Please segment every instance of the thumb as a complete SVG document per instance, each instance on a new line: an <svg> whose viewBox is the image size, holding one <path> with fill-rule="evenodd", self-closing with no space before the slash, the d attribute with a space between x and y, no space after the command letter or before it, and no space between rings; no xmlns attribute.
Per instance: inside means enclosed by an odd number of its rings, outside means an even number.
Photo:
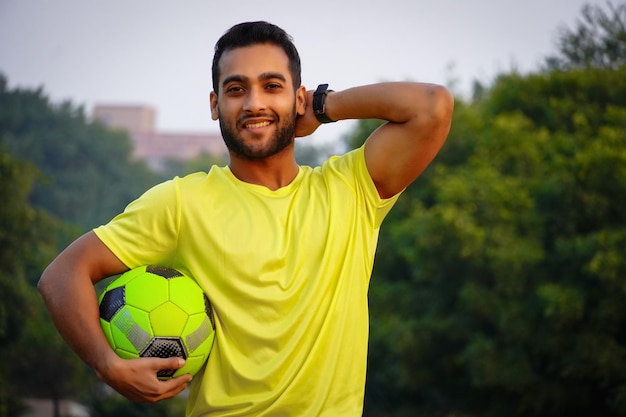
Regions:
<svg viewBox="0 0 626 417"><path fill-rule="evenodd" d="M178 369L182 368L185 364L185 360L183 358L174 356L175 357L166 358L162 358L162 361L160 366L159 369Z"/></svg>
<svg viewBox="0 0 626 417"><path fill-rule="evenodd" d="M158 378L168 378L172 376L176 370L182 368L185 364L185 360L179 357L161 358L156 358L152 358L153 361L151 365L157 374Z"/></svg>

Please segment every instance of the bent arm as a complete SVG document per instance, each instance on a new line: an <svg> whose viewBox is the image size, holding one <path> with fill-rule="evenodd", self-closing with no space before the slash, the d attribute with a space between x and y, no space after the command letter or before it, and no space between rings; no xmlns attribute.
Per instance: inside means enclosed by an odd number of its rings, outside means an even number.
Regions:
<svg viewBox="0 0 626 417"><path fill-rule="evenodd" d="M93 285L104 278L122 273L128 269L102 242L93 232L88 232L74 242L57 257L45 270L38 284L38 289L42 295L51 317L60 334L81 359L93 369L102 380L124 395L133 400L153 402L176 395L185 388L189 378L182 376L163 383L157 379L156 372L161 369L181 368L183 364L177 358L163 359L141 359L130 361L119 358L110 347L99 324L99 312L96 294Z"/></svg>
<svg viewBox="0 0 626 417"><path fill-rule="evenodd" d="M380 119L388 122L371 134L365 145L365 156L367 167L381 198L388 198L401 191L417 178L434 158L443 144L449 132L454 102L452 95L444 87L432 84L405 82L393 82L362 86L328 94L326 101L326 113L332 120L353 119Z"/></svg>
<svg viewBox="0 0 626 417"><path fill-rule="evenodd" d="M98 372L100 367L109 362L112 353L99 326L99 314L96 295L93 285L106 277L121 273L128 269L97 237L94 232L89 232L78 239L59 255L45 270L38 284L38 288L42 295L54 323L65 340L88 365Z"/></svg>

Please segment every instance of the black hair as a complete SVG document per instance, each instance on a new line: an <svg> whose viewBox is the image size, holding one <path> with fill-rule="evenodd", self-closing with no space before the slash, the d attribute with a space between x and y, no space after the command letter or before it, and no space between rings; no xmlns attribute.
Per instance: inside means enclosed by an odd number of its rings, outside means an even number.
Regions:
<svg viewBox="0 0 626 417"><path fill-rule="evenodd" d="M238 24L229 29L216 43L212 66L213 89L216 94L219 92L219 79L220 73L219 66L219 62L222 56L226 51L237 48L266 43L273 44L282 48L289 60L289 67L293 82L294 90L300 86L301 82L301 61L297 50L290 35L285 32L282 28L264 21L257 21L255 22L247 22Z"/></svg>

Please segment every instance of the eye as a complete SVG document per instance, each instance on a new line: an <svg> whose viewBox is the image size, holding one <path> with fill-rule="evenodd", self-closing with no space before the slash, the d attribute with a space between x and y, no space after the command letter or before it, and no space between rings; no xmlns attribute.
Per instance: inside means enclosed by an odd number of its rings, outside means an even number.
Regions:
<svg viewBox="0 0 626 417"><path fill-rule="evenodd" d="M228 94L239 94L243 92L244 90L241 86L235 85L231 85L226 88L225 91Z"/></svg>
<svg viewBox="0 0 626 417"><path fill-rule="evenodd" d="M267 84L266 84L265 88L268 90L277 90L282 88L282 85L279 83L275 82L271 82Z"/></svg>

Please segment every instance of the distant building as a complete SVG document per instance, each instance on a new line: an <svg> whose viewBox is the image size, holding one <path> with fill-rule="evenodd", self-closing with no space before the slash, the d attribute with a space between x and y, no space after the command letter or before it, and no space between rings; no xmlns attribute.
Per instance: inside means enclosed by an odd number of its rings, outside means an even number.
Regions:
<svg viewBox="0 0 626 417"><path fill-rule="evenodd" d="M156 124L156 113L153 107L138 105L105 105L97 104L94 109L93 114L94 118L111 127L125 130L129 132L154 132Z"/></svg>
<svg viewBox="0 0 626 417"><path fill-rule="evenodd" d="M107 105L99 104L94 107L93 118L112 128L121 129L129 133L133 143L133 156L147 162L150 167L157 170L162 168L165 160L170 159L187 160L198 156L204 153L220 158L226 158L227 149L220 135L208 133L170 132L165 133L156 131L156 113L153 107L140 105Z"/></svg>

